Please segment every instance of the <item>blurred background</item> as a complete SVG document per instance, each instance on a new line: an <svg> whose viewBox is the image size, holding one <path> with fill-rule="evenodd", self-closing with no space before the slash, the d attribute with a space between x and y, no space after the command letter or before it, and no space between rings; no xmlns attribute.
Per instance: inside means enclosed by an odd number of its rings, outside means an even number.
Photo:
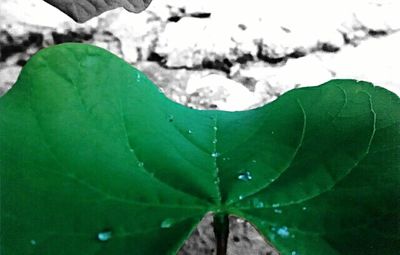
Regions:
<svg viewBox="0 0 400 255"><path fill-rule="evenodd" d="M400 1L339 0L335 1L250 0L245 2L237 0L203 0L199 1L177 0L154 0L145 12L136 15L120 9L105 13L84 24L77 24L60 11L40 0L0 0L0 93L5 93L15 81L21 68L31 56L41 48L65 42L85 42L103 47L120 56L143 72L173 100L195 108L216 108L224 110L242 110L257 107L274 99L282 93L296 87L318 85L333 78L350 78L370 81L400 94L400 76L398 60L400 56L400 15Z"/></svg>
<svg viewBox="0 0 400 255"><path fill-rule="evenodd" d="M246 1L232 0L154 0L146 11L139 14L130 13L120 8L103 14L84 24L77 24L60 11L40 0L0 0L0 96L10 89L27 60L41 48L66 42L85 42L107 49L142 71L173 100L190 107L203 109L242 110L258 107L274 99L284 92L297 87L318 85L334 78L347 78L370 81L400 95L400 32L400 0L389 1L345 0L328 1L312 0L294 1L250 0ZM258 234L250 224L240 219L231 218L231 231L229 247L229 254L275 254ZM207 216L182 250L180 254L213 254L215 249L210 217Z"/></svg>

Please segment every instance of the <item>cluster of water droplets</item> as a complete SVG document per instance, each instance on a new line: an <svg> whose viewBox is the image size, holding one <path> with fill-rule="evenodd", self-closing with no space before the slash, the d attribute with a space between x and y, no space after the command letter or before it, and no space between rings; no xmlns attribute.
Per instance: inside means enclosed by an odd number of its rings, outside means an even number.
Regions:
<svg viewBox="0 0 400 255"><path fill-rule="evenodd" d="M216 151L216 144L218 140L216 139L218 138L214 138L212 142L214 145L214 150L211 154L212 157L215 158L219 157L221 155L220 153ZM213 126L213 131L214 129L215 133L217 132L218 128L217 126Z"/></svg>
<svg viewBox="0 0 400 255"><path fill-rule="evenodd" d="M221 154L218 152L215 151L211 153L211 156L214 158L216 158L220 156Z"/></svg>
<svg viewBox="0 0 400 255"><path fill-rule="evenodd" d="M272 204L272 208L274 208L273 211L274 209L274 213L278 214L282 214L283 210L279 208L280 206L280 204L278 203L274 203L276 204Z"/></svg>
<svg viewBox="0 0 400 255"><path fill-rule="evenodd" d="M251 172L247 170L243 171L241 171L237 177L238 180L245 181L249 181L253 179Z"/></svg>
<svg viewBox="0 0 400 255"><path fill-rule="evenodd" d="M290 233L289 228L287 226L283 226L277 227L273 226L272 228L271 226L271 230L281 238L295 238L295 235L292 233Z"/></svg>
<svg viewBox="0 0 400 255"><path fill-rule="evenodd" d="M112 237L112 232L108 230L100 232L99 232L97 236L97 239L102 242L104 242L109 241Z"/></svg>
<svg viewBox="0 0 400 255"><path fill-rule="evenodd" d="M257 198L254 198L252 201L252 203L255 208L264 208L264 202Z"/></svg>

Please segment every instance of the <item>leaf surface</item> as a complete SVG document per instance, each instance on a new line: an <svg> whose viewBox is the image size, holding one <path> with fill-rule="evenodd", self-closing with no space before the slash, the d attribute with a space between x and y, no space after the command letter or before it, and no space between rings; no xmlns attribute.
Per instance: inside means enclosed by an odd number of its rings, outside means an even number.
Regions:
<svg viewBox="0 0 400 255"><path fill-rule="evenodd" d="M90 19L99 15L104 12L120 7L122 7L131 12L140 13L148 7L152 0L43 0L52 5L60 10L65 13L76 21L82 23Z"/></svg>
<svg viewBox="0 0 400 255"><path fill-rule="evenodd" d="M394 94L368 83L349 80L335 80L320 86L293 90L261 108L241 112L203 111L190 109L170 101L140 72L107 51L91 46L79 44L66 44L45 49L37 54L27 63L13 89L0 100L1 254L176 254L206 212L223 212L248 219L282 254L378 254L394 254L400 249L398 220L399 216L400 100Z"/></svg>

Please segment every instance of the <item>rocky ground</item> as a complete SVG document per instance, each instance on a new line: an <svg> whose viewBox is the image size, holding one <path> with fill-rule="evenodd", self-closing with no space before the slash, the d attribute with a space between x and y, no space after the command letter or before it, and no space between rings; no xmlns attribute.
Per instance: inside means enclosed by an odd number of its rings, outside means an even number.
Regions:
<svg viewBox="0 0 400 255"><path fill-rule="evenodd" d="M15 81L21 68L31 56L41 48L65 42L85 42L105 48L120 56L146 74L173 100L194 108L214 108L233 111L258 107L274 99L284 92L297 87L317 85L334 78L349 78L371 81L400 95L400 76L398 60L400 56L400 18L398 14L400 1L377 1L354 0L320 1L316 0L294 1L251 0L244 3L238 0L204 0L200 1L172 0L167 1L155 0L146 11L140 14L134 14L118 9L104 14L84 24L77 24L61 12L40 0L1 0L0 5L0 95L5 93ZM232 217L229 244L229 254L274 254L249 223ZM213 254L215 249L210 219L208 215L182 250L180 254Z"/></svg>

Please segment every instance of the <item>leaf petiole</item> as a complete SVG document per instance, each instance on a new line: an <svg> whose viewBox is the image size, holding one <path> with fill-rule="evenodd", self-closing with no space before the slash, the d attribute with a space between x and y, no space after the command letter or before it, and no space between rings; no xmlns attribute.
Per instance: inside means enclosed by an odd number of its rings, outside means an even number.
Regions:
<svg viewBox="0 0 400 255"><path fill-rule="evenodd" d="M214 232L216 240L216 254L219 255L226 255L227 253L227 245L229 233L229 218L228 214L224 213L215 213L214 216L213 220Z"/></svg>

